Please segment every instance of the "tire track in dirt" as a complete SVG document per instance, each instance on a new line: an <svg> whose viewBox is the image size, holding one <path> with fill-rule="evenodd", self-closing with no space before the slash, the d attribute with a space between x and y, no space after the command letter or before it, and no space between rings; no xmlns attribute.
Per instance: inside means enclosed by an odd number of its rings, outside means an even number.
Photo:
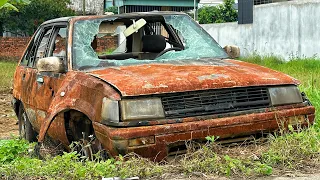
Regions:
<svg viewBox="0 0 320 180"><path fill-rule="evenodd" d="M10 94L5 93L1 93L0 96L0 139L7 139L11 137L11 135L18 136L18 128L17 119L15 114L11 105L12 95Z"/></svg>

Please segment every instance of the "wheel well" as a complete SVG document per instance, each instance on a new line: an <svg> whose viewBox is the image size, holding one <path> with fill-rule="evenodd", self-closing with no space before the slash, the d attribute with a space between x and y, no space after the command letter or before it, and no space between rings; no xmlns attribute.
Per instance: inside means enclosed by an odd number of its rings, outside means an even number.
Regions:
<svg viewBox="0 0 320 180"><path fill-rule="evenodd" d="M64 115L66 132L69 142L77 141L84 138L87 139L89 135L94 135L94 131L93 126L91 121L86 115L81 112L74 110L70 110L66 112L65 111Z"/></svg>

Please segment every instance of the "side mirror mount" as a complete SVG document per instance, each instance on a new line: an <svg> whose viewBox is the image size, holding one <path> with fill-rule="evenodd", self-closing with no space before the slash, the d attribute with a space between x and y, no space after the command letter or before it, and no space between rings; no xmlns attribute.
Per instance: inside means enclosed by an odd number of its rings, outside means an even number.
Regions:
<svg viewBox="0 0 320 180"><path fill-rule="evenodd" d="M232 45L228 45L223 48L230 58L232 58L232 59L240 57L240 48L237 46Z"/></svg>
<svg viewBox="0 0 320 180"><path fill-rule="evenodd" d="M37 70L40 72L49 72L60 73L65 72L65 67L63 62L60 58L56 57L45 57L47 58L42 58L37 61L36 66Z"/></svg>

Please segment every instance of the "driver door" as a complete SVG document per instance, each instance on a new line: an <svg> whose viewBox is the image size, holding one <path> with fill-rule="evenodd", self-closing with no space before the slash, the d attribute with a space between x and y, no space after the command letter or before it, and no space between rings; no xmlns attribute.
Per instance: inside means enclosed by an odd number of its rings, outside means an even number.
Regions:
<svg viewBox="0 0 320 180"><path fill-rule="evenodd" d="M35 126L37 130L40 130L41 125L43 122L47 114L47 111L53 99L57 95L56 93L60 87L61 84L65 77L65 72L67 72L66 68L64 72L57 73L51 72L39 72L36 68L36 62L34 65L35 69L34 73L36 78L33 84L34 90L34 96L33 98L35 103L36 113L36 121ZM52 27L52 31L50 37L46 39L45 35L42 40L38 49L36 57L36 61L42 58L49 57L58 57L63 61L66 66L67 56L66 54L67 50L67 38L68 40L67 33L68 29L66 24L57 24ZM41 47L46 47L42 50ZM43 46L40 45L43 43Z"/></svg>

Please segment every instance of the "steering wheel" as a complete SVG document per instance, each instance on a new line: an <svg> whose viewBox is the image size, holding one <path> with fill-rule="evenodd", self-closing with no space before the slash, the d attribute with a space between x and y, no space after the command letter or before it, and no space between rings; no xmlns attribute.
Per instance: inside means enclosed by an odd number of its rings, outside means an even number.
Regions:
<svg viewBox="0 0 320 180"><path fill-rule="evenodd" d="M171 48L165 49L158 54L155 59L168 52L171 51L176 50L174 51L179 51L184 50L182 48L178 47L173 47Z"/></svg>

